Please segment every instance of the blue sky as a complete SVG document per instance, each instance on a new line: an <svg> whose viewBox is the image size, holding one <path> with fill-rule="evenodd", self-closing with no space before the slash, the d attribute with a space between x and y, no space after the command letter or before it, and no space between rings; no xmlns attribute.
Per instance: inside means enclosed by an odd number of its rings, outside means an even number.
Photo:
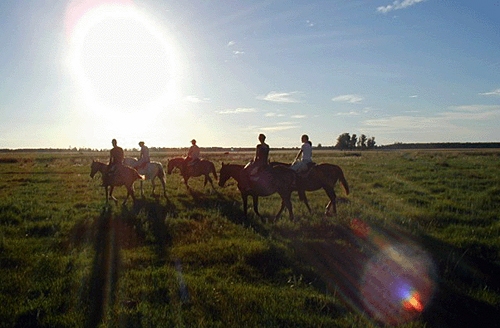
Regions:
<svg viewBox="0 0 500 328"><path fill-rule="evenodd" d="M133 148L142 139L148 146L177 147L189 146L193 137L201 147L254 147L259 133L265 133L271 147L300 147L300 135L307 133L314 145L333 145L341 133L373 136L378 145L400 142L499 142L500 136L500 2L491 0L475 1L402 0L256 1L161 1L145 0L15 1L0 1L0 148L64 148L71 147L109 148L114 137L122 147Z"/></svg>

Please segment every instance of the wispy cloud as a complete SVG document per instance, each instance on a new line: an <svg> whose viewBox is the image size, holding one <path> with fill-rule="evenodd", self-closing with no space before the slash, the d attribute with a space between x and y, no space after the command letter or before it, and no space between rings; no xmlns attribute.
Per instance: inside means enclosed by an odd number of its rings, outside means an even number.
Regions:
<svg viewBox="0 0 500 328"><path fill-rule="evenodd" d="M190 95L185 97L185 101L193 103L205 103L210 102L210 99L208 98L200 98L194 95Z"/></svg>
<svg viewBox="0 0 500 328"><path fill-rule="evenodd" d="M392 11L404 9L412 6L418 3L426 1L427 0L407 0L399 1L401 0L397 0L392 2L392 4L384 6L381 6L377 7L377 12L379 12L385 14Z"/></svg>
<svg viewBox="0 0 500 328"><path fill-rule="evenodd" d="M230 47L236 44L236 42L234 41L229 41L227 45L229 47Z"/></svg>
<svg viewBox="0 0 500 328"><path fill-rule="evenodd" d="M479 94L479 95L490 96L500 96L500 88L495 90L494 90L490 92L480 93Z"/></svg>
<svg viewBox="0 0 500 328"><path fill-rule="evenodd" d="M351 111L349 112L340 112L335 115L337 116L359 116L360 114L359 112Z"/></svg>
<svg viewBox="0 0 500 328"><path fill-rule="evenodd" d="M364 98L358 95L352 94L348 94L346 95L342 95L332 98L332 101L337 102L351 103L352 104L361 102Z"/></svg>
<svg viewBox="0 0 500 328"><path fill-rule="evenodd" d="M289 123L291 122L284 122L283 124L279 124L279 123L275 126L264 127L260 129L268 132L271 131L281 131L293 129L297 128L299 126Z"/></svg>
<svg viewBox="0 0 500 328"><path fill-rule="evenodd" d="M267 117L281 117L285 116L284 114L273 112L269 112L264 115Z"/></svg>
<svg viewBox="0 0 500 328"><path fill-rule="evenodd" d="M233 109L228 109L219 111L216 113L223 114L234 114L251 113L256 112L258 111L254 108L237 108Z"/></svg>
<svg viewBox="0 0 500 328"><path fill-rule="evenodd" d="M271 91L266 95L257 97L258 99L272 102L285 103L297 103L301 101L299 99L302 95L302 93L297 91L291 92L281 92Z"/></svg>
<svg viewBox="0 0 500 328"><path fill-rule="evenodd" d="M376 135L382 134L386 137L393 136L397 139L404 135L408 140L428 141L461 140L475 139L481 129L485 129L488 123L497 121L500 117L500 105L465 105L449 107L447 111L439 113L433 116L404 115L385 117L363 121L363 127L368 133ZM470 123L474 123L473 126L483 126L476 129L471 127Z"/></svg>
<svg viewBox="0 0 500 328"><path fill-rule="evenodd" d="M302 114L299 114L295 115L290 116L295 119L302 119L307 117L307 116Z"/></svg>

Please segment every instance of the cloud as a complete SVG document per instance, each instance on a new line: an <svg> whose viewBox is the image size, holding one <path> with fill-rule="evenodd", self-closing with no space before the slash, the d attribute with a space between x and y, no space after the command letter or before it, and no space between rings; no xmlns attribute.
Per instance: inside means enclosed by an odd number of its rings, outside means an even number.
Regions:
<svg viewBox="0 0 500 328"><path fill-rule="evenodd" d="M284 114L272 112L269 112L264 115L267 117L281 117L285 116Z"/></svg>
<svg viewBox="0 0 500 328"><path fill-rule="evenodd" d="M293 125L288 122L284 122L283 124L279 124L275 126L265 127L261 128L261 130L266 131L282 131L287 130L294 129L298 127L297 125Z"/></svg>
<svg viewBox="0 0 500 328"><path fill-rule="evenodd" d="M281 92L271 91L266 95L257 97L258 99L272 102L285 103L297 103L301 101L295 97L299 97L302 95L301 93L296 91L292 92Z"/></svg>
<svg viewBox="0 0 500 328"><path fill-rule="evenodd" d="M230 47L236 44L236 42L234 41L229 41L227 45L229 47Z"/></svg>
<svg viewBox="0 0 500 328"><path fill-rule="evenodd" d="M337 102L351 103L352 104L361 102L364 98L358 95L350 94L346 94L348 95L342 95L332 98L332 101Z"/></svg>
<svg viewBox="0 0 500 328"><path fill-rule="evenodd" d="M360 114L360 113L353 111L349 111L351 112L340 112L335 115L337 116L359 116Z"/></svg>
<svg viewBox="0 0 500 328"><path fill-rule="evenodd" d="M405 0L401 1L399 0L395 0L392 4L385 6L381 6L377 7L377 12L379 12L385 14L391 11L395 10L399 10L407 8L417 4L418 3L426 1L427 0Z"/></svg>
<svg viewBox="0 0 500 328"><path fill-rule="evenodd" d="M480 93L479 94L479 95L490 96L500 96L500 88L495 90L494 90L490 92Z"/></svg>
<svg viewBox="0 0 500 328"><path fill-rule="evenodd" d="M300 119L308 117L305 115L299 114L297 115L292 115L291 117L296 119Z"/></svg>
<svg viewBox="0 0 500 328"><path fill-rule="evenodd" d="M418 116L404 115L365 120L362 125L366 131L374 135L382 133L386 136L393 135L400 139L403 135L411 140L430 141L429 139L438 140L447 140L455 138L457 140L463 137L473 138L477 136L481 127L473 128L478 125L497 121L500 117L500 105L493 105L489 106L481 105L450 106L447 111L431 116Z"/></svg>
<svg viewBox="0 0 500 328"><path fill-rule="evenodd" d="M193 103L205 103L210 102L210 99L208 98L200 98L196 96L192 95L190 95L185 97L185 101Z"/></svg>
<svg viewBox="0 0 500 328"><path fill-rule="evenodd" d="M217 113L222 114L232 114L251 113L256 112L258 111L254 108L238 108L234 109L230 109L218 111Z"/></svg>

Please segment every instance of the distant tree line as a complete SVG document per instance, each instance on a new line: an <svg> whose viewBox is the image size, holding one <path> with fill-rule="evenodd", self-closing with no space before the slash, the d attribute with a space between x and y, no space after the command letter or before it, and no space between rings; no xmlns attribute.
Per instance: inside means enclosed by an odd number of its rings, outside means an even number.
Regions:
<svg viewBox="0 0 500 328"><path fill-rule="evenodd" d="M339 135L337 139L337 144L336 142L335 148L342 150L352 150L356 149L360 150L367 149L371 149L375 148L376 143L375 141L375 137L368 138L365 134L361 134L359 137L355 134L350 135L349 133L344 133Z"/></svg>

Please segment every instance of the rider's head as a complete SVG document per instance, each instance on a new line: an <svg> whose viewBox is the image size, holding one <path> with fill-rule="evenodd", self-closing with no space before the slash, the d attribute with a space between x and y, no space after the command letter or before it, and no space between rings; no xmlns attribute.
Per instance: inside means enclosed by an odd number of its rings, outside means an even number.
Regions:
<svg viewBox="0 0 500 328"><path fill-rule="evenodd" d="M138 144L140 144L138 145L142 147L145 143L142 141L141 140Z"/></svg>
<svg viewBox="0 0 500 328"><path fill-rule="evenodd" d="M258 136L260 142L264 142L266 138L267 137L263 134L259 134L259 138Z"/></svg>
<svg viewBox="0 0 500 328"><path fill-rule="evenodd" d="M112 145L115 146L117 145L117 140L116 139L112 139Z"/></svg>
<svg viewBox="0 0 500 328"><path fill-rule="evenodd" d="M301 139L303 143L309 141L309 139L308 135L305 134L301 136Z"/></svg>
<svg viewBox="0 0 500 328"><path fill-rule="evenodd" d="M191 142L194 146L196 144L196 140L194 139L192 139Z"/></svg>

